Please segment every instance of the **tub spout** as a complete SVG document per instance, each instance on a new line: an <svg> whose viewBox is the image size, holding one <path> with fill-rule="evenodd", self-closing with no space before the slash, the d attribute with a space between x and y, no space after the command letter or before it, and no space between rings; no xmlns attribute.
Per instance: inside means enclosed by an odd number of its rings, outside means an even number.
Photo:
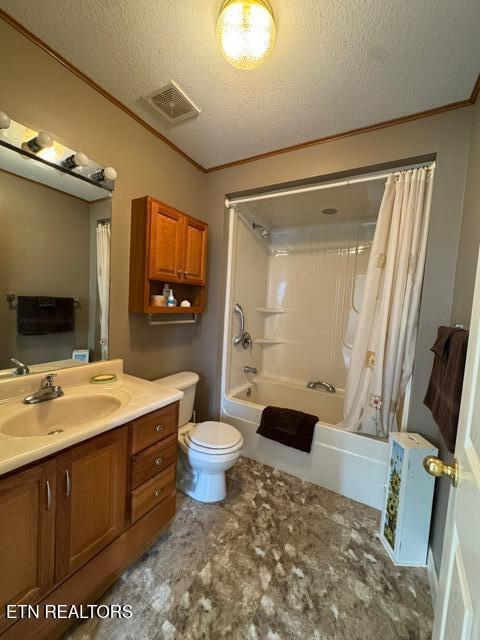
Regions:
<svg viewBox="0 0 480 640"><path fill-rule="evenodd" d="M334 393L337 391L336 390L335 386L329 383L322 381L310 381L306 384L307 388L315 390L322 389L330 393Z"/></svg>

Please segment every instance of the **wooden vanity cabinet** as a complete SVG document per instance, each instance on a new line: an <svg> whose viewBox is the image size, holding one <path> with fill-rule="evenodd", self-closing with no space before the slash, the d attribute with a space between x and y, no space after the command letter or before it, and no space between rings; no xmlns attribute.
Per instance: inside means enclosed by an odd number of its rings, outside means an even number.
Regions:
<svg viewBox="0 0 480 640"><path fill-rule="evenodd" d="M129 311L137 313L162 313L166 314L197 313L203 311L205 297L208 232L208 224L150 197L133 200L132 205L130 250L130 282ZM179 304L183 298L191 302L191 308L173 307L151 307L150 302L151 295L162 293L164 283L170 284Z"/></svg>
<svg viewBox="0 0 480 640"><path fill-rule="evenodd" d="M50 461L32 467L0 481L0 632L13 622L5 617L5 604L30 604L40 601L54 584L55 530L55 461Z"/></svg>
<svg viewBox="0 0 480 640"><path fill-rule="evenodd" d="M56 528L57 536L55 570L55 580L59 581L82 566L122 532L125 526L127 466L127 428L121 428L106 433L71 449L57 458L57 519Z"/></svg>
<svg viewBox="0 0 480 640"><path fill-rule="evenodd" d="M174 517L176 502L176 464L178 412L177 402L142 416L124 425L87 440L23 470L14 471L0 479L0 640L48 639L59 638L75 619L44 618L42 611L43 604L92 604L106 591L128 566L153 544ZM41 617L20 620L6 619L6 604L39 604Z"/></svg>

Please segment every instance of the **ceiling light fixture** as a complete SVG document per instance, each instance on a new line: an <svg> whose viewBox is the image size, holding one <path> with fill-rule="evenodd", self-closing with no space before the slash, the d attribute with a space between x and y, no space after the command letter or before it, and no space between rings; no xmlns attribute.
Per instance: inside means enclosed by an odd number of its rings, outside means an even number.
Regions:
<svg viewBox="0 0 480 640"><path fill-rule="evenodd" d="M217 39L224 55L228 62L238 69L247 70L257 68L270 53L274 45L276 30L272 8L267 0L224 0L220 12L217 23Z"/></svg>

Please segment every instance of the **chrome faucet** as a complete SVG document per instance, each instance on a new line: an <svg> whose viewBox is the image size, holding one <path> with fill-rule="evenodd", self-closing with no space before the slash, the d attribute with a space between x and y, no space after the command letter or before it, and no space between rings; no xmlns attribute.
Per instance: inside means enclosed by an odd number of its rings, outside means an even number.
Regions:
<svg viewBox="0 0 480 640"><path fill-rule="evenodd" d="M244 372L247 374L251 374L256 375L257 373L257 368L255 367L248 366L244 366Z"/></svg>
<svg viewBox="0 0 480 640"><path fill-rule="evenodd" d="M15 374L21 376L21 375L25 375L30 373L29 367L25 364L21 362L17 359L12 357L11 360L16 366L15 370Z"/></svg>
<svg viewBox="0 0 480 640"><path fill-rule="evenodd" d="M334 393L337 391L336 390L335 386L329 383L322 381L310 381L306 384L307 388L315 390L322 389L330 393Z"/></svg>
<svg viewBox="0 0 480 640"><path fill-rule="evenodd" d="M53 373L51 374L47 374L45 378L42 379L38 391L27 396L24 400L24 404L35 404L60 397L64 395L63 389L58 385L54 385L53 381L57 374Z"/></svg>

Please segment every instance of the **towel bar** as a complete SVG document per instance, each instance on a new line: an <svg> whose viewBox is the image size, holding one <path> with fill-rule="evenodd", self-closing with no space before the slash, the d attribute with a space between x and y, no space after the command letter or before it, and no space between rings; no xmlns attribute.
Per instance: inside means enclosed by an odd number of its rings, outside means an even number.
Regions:
<svg viewBox="0 0 480 640"><path fill-rule="evenodd" d="M197 314L193 313L191 319L175 320L155 320L155 314L146 314L148 326L166 325L187 324L195 324L197 319Z"/></svg>

